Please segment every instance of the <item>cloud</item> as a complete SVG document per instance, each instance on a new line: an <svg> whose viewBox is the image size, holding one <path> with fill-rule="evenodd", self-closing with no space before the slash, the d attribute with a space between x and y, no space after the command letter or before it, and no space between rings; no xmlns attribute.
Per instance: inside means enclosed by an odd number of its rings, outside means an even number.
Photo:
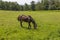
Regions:
<svg viewBox="0 0 60 40"><path fill-rule="evenodd" d="M38 0L3 0L3 1L7 1L10 2L8 1L12 2L16 2L20 4L24 5L25 3L30 4L31 2L32 1L38 2Z"/></svg>

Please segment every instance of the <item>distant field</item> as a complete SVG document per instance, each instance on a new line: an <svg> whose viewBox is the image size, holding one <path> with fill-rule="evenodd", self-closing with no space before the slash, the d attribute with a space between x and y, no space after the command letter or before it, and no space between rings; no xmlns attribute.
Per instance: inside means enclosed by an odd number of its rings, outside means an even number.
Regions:
<svg viewBox="0 0 60 40"><path fill-rule="evenodd" d="M58 11L4 11L0 10L0 40L60 40L60 11L56 10ZM24 22L24 24L23 22L24 28L21 28L19 23L17 19L18 15L23 15L21 14L27 15L31 15L35 20L38 26L39 27L35 30L32 26L32 29L28 30L30 29L27 29L27 25L28 27L27 23Z"/></svg>

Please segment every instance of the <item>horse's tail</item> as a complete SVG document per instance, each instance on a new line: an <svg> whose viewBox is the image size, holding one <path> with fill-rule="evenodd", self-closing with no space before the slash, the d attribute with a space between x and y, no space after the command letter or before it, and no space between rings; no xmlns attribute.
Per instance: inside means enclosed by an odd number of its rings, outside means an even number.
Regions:
<svg viewBox="0 0 60 40"><path fill-rule="evenodd" d="M21 16L19 15L18 17L18 21L20 21L21 20Z"/></svg>
<svg viewBox="0 0 60 40"><path fill-rule="evenodd" d="M21 21L19 19L18 17L18 21Z"/></svg>

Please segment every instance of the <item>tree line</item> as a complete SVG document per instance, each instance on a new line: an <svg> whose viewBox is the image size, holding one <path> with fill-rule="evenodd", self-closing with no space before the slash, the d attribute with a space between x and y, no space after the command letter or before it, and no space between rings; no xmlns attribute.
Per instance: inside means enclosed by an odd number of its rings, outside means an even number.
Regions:
<svg viewBox="0 0 60 40"><path fill-rule="evenodd" d="M42 10L60 10L60 1L58 0L43 0L40 2L35 3L35 1L33 1L32 0L31 5L28 5L26 2L25 5L20 5L16 2L5 2L7 1L3 2L5 1L0 1L0 10L9 10L22 11L26 11L33 10L31 11Z"/></svg>

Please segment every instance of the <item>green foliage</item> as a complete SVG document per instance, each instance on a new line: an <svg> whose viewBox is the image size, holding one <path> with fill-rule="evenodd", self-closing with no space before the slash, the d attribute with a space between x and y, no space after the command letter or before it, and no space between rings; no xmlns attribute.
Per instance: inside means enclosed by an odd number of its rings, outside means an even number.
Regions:
<svg viewBox="0 0 60 40"><path fill-rule="evenodd" d="M35 11L35 2L33 0L31 3L31 10L34 11Z"/></svg>
<svg viewBox="0 0 60 40"><path fill-rule="evenodd" d="M44 7L44 9L51 10L56 10L60 9L59 7L60 7L59 5L60 1L58 0L42 0L42 3Z"/></svg>
<svg viewBox="0 0 60 40"><path fill-rule="evenodd" d="M24 8L25 8L25 12L26 11L30 10L29 6L26 2Z"/></svg>
<svg viewBox="0 0 60 40"><path fill-rule="evenodd" d="M3 10L9 10L22 11L27 11L32 10L30 11L41 10L60 10L60 1L58 0L43 0L40 2L35 3L35 1L32 1L30 5L29 6L26 2L25 5L20 5L16 2L8 2L0 1L0 9Z"/></svg>
<svg viewBox="0 0 60 40"><path fill-rule="evenodd" d="M0 40L60 40L60 11L56 10L58 11L4 11L0 10ZM35 20L38 26L39 27L35 30L33 27L33 26L32 24L32 29L29 30L28 28L27 30L28 26L27 28L28 24L24 22L24 24L23 22L24 28L21 28L20 24L17 19L18 15L22 15L21 14L27 15L31 15Z"/></svg>
<svg viewBox="0 0 60 40"><path fill-rule="evenodd" d="M36 7L35 5L36 8L34 9L38 10L38 11L43 9L42 4L43 3L37 2Z"/></svg>
<svg viewBox="0 0 60 40"><path fill-rule="evenodd" d="M0 9L3 10L20 10L20 5L16 2L6 2L0 1Z"/></svg>

